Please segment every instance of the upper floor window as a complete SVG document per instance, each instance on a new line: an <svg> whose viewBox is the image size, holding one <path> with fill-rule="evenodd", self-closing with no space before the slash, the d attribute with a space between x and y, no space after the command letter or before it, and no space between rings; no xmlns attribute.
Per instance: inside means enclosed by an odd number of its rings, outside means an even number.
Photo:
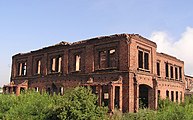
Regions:
<svg viewBox="0 0 193 120"><path fill-rule="evenodd" d="M185 87L187 90L189 85L188 84L188 79L185 80L186 84L185 82Z"/></svg>
<svg viewBox="0 0 193 120"><path fill-rule="evenodd" d="M25 62L21 62L23 63L19 63L18 66L18 75L21 76L25 76L27 73L27 63Z"/></svg>
<svg viewBox="0 0 193 120"><path fill-rule="evenodd" d="M174 78L173 71L173 66L170 66L170 76L172 80Z"/></svg>
<svg viewBox="0 0 193 120"><path fill-rule="evenodd" d="M62 58L63 57L59 56L57 57L53 57L51 60L51 72L61 72Z"/></svg>
<svg viewBox="0 0 193 120"><path fill-rule="evenodd" d="M138 66L139 68L143 68L143 52L142 51L138 51Z"/></svg>
<svg viewBox="0 0 193 120"><path fill-rule="evenodd" d="M112 68L117 66L116 49L115 51L115 49L111 49L109 50L99 51L99 68Z"/></svg>
<svg viewBox="0 0 193 120"><path fill-rule="evenodd" d="M174 66L173 65L169 63L165 63L165 72L166 78L168 78L178 80L180 79L178 78L182 79L182 67Z"/></svg>
<svg viewBox="0 0 193 120"><path fill-rule="evenodd" d="M116 67L116 56L115 51L116 53L115 49L112 49L108 51L109 55L108 53L109 57L108 55L109 61L108 59L109 64L108 62L109 67Z"/></svg>
<svg viewBox="0 0 193 120"><path fill-rule="evenodd" d="M99 67L102 68L106 68L107 66L106 67L107 63L106 65L107 61L106 63L107 59L107 56L106 58L107 52L108 51L100 51L99 54Z"/></svg>
<svg viewBox="0 0 193 120"><path fill-rule="evenodd" d="M160 62L157 62L157 75L160 76Z"/></svg>
<svg viewBox="0 0 193 120"><path fill-rule="evenodd" d="M149 70L149 54L145 52L144 55L144 68L147 70Z"/></svg>
<svg viewBox="0 0 193 120"><path fill-rule="evenodd" d="M81 69L81 56L79 55L75 55L75 71L80 71Z"/></svg>
<svg viewBox="0 0 193 120"><path fill-rule="evenodd" d="M149 70L149 53L141 50L139 50L138 53L138 68Z"/></svg>
<svg viewBox="0 0 193 120"><path fill-rule="evenodd" d="M179 67L179 78L182 79L182 67Z"/></svg>
<svg viewBox="0 0 193 120"><path fill-rule="evenodd" d="M166 76L168 79L169 75L169 66L167 62L165 65L165 70Z"/></svg>
<svg viewBox="0 0 193 120"><path fill-rule="evenodd" d="M41 60L37 60L36 65L36 74L41 74Z"/></svg>
<svg viewBox="0 0 193 120"><path fill-rule="evenodd" d="M175 79L178 80L178 69L179 68L175 67Z"/></svg>

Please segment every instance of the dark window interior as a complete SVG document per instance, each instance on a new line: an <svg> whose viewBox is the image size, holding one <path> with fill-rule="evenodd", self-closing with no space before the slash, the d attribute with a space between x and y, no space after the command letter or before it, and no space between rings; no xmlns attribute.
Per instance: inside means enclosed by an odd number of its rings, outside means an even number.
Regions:
<svg viewBox="0 0 193 120"><path fill-rule="evenodd" d="M144 55L144 67L147 71L149 68L149 62L148 64L149 59L149 55L150 54L146 53Z"/></svg>
<svg viewBox="0 0 193 120"><path fill-rule="evenodd" d="M99 54L99 68L108 68L117 67L117 64L116 51L115 49L111 49L109 50L100 51Z"/></svg>
<svg viewBox="0 0 193 120"><path fill-rule="evenodd" d="M179 67L179 78L182 79L182 69L183 68Z"/></svg>
<svg viewBox="0 0 193 120"><path fill-rule="evenodd" d="M166 93L166 97L169 98L169 91L167 89Z"/></svg>
<svg viewBox="0 0 193 120"><path fill-rule="evenodd" d="M171 78L175 77L173 75L173 66L170 66L170 72Z"/></svg>
<svg viewBox="0 0 193 120"><path fill-rule="evenodd" d="M171 91L171 100L174 101L174 91Z"/></svg>
<svg viewBox="0 0 193 120"><path fill-rule="evenodd" d="M157 62L157 75L160 76L160 64L161 63Z"/></svg>
<svg viewBox="0 0 193 120"><path fill-rule="evenodd" d="M176 91L176 102L178 102L178 91Z"/></svg>
<svg viewBox="0 0 193 120"><path fill-rule="evenodd" d="M143 52L139 50L138 53L138 66L139 68L143 68Z"/></svg>
<svg viewBox="0 0 193 120"><path fill-rule="evenodd" d="M165 66L166 77L169 77L169 70L168 63L166 63Z"/></svg>
<svg viewBox="0 0 193 120"><path fill-rule="evenodd" d="M175 67L175 79L178 80L178 69L179 68Z"/></svg>
<svg viewBox="0 0 193 120"><path fill-rule="evenodd" d="M106 68L107 66L106 67L107 63L107 59L106 57L107 55L107 51L100 51L99 54L99 67L102 68Z"/></svg>

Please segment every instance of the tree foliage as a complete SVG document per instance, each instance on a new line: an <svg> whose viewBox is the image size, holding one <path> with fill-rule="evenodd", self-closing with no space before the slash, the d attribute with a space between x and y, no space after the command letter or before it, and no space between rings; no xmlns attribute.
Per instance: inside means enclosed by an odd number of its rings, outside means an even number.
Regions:
<svg viewBox="0 0 193 120"><path fill-rule="evenodd" d="M78 87L72 90L68 90L62 98L63 101L58 102L55 108L51 113L55 113L48 116L50 116L50 118L66 120L92 120L101 119L105 119L107 118L106 113L107 113L107 109L102 107L97 106L97 97L91 93L91 91L82 87Z"/></svg>
<svg viewBox="0 0 193 120"><path fill-rule="evenodd" d="M159 110L155 111L147 109L140 109L138 113L125 113L118 116L115 113L112 117L112 120L193 120L193 96L189 96L191 97L186 97L184 102L180 104L172 102L169 100L168 99L164 100L159 100L158 109Z"/></svg>
<svg viewBox="0 0 193 120"><path fill-rule="evenodd" d="M54 94L55 95L50 95L44 92L41 94L32 90L23 93L19 96L11 95L0 95L0 119L7 120L98 120L104 120L108 119L115 120L193 120L193 96L186 97L184 103L179 104L172 102L168 100L159 100L158 109L157 111L146 109L140 109L138 113L122 113L118 110L115 111L113 116L108 116L107 112L107 108L97 106L97 97L92 93L90 89L88 89L81 87L77 87L77 88L66 90L64 95L62 96Z"/></svg>
<svg viewBox="0 0 193 120"><path fill-rule="evenodd" d="M77 87L77 88L71 90L67 90L67 91L64 96L56 95L51 96L46 93L39 93L31 90L21 94L20 96L10 95L1 95L0 98L0 119L17 120L88 120L105 119L107 118L106 113L107 113L107 109L103 107L100 107L96 105L97 100L96 96L91 93L91 91L85 88L81 87Z"/></svg>

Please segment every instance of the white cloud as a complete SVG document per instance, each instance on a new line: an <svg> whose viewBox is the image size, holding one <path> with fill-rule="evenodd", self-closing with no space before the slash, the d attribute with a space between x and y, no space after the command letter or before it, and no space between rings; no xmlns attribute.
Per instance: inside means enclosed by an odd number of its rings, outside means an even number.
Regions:
<svg viewBox="0 0 193 120"><path fill-rule="evenodd" d="M189 27L188 26L183 34L182 32L181 38L179 40L175 40L175 41L169 36L167 32L161 31L157 31L152 33L150 37L150 41L151 40L157 43L157 51L159 52L163 52L174 56L184 61L185 65L185 73L189 75L193 75L193 28Z"/></svg>

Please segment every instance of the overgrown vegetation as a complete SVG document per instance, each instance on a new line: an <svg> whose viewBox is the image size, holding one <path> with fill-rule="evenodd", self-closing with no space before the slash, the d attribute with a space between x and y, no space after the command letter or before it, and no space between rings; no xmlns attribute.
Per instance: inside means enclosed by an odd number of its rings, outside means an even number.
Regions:
<svg viewBox="0 0 193 120"><path fill-rule="evenodd" d="M97 106L97 97L88 89L82 87L78 87L74 89L67 90L63 96L57 95L49 95L46 93L39 93L31 90L21 94L20 96L10 95L0 95L0 119L7 120L193 120L193 97L186 97L184 103L180 104L175 103L168 100L159 100L158 111L155 111L147 109L140 109L138 113L122 113L116 109L114 115L108 116L107 112L108 108Z"/></svg>
<svg viewBox="0 0 193 120"><path fill-rule="evenodd" d="M123 113L125 114L119 113L117 110L115 113L112 117L112 120L193 120L193 96L189 97L186 97L184 103L179 104L177 103L172 102L169 100L168 99L164 100L159 100L158 106L158 110L156 111L151 110L147 109L140 109L138 113Z"/></svg>
<svg viewBox="0 0 193 120"><path fill-rule="evenodd" d="M97 106L96 104L97 100L96 96L91 93L91 91L82 87L77 87L77 88L69 90L65 92L64 96L56 95L51 96L46 93L40 93L32 91L28 91L24 93L23 93L19 96L18 97L14 95L1 95L0 98L0 119L11 120L90 120L103 119L107 119L107 108Z"/></svg>

